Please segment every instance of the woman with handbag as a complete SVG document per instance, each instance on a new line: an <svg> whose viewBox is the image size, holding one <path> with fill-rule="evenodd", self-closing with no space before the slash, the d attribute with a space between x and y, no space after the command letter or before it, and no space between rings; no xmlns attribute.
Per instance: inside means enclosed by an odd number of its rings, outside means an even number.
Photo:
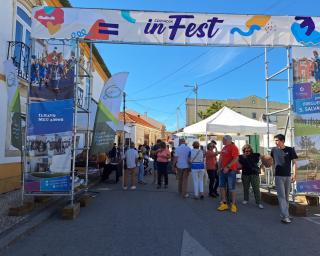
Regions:
<svg viewBox="0 0 320 256"><path fill-rule="evenodd" d="M190 159L191 167L191 171L193 180L194 188L194 198L197 199L199 198L202 199L204 198L204 193L203 195L204 189L204 176L205 172L204 161L204 156L203 152L200 148L200 145L198 141L194 141L196 142L193 142L193 148L191 151Z"/></svg>
<svg viewBox="0 0 320 256"><path fill-rule="evenodd" d="M243 146L242 150L243 154L239 156L239 166L242 170L242 179L244 194L244 199L243 204L247 204L249 200L249 193L250 185L251 185L253 190L256 203L259 208L262 209L264 208L262 204L261 205L260 186L260 181L259 177L260 169L258 165L260 160L260 154L258 153L253 153L253 151L250 145L248 144L247 144Z"/></svg>

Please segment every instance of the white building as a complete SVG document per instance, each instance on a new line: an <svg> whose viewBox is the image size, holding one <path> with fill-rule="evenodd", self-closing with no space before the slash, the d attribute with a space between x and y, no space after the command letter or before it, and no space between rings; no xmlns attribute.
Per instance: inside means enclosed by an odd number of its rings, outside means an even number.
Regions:
<svg viewBox="0 0 320 256"><path fill-rule="evenodd" d="M22 117L24 120L28 83L28 72L31 53L30 54L31 37L31 12L32 6L45 5L59 7L71 7L67 0L2 0L0 11L0 23L2 27L0 31L0 116L1 123L0 136L0 194L21 187L21 155L19 150L15 147L11 145L12 118L9 114L7 101L8 97L8 93L4 65L4 61L11 58L18 70L18 76L20 92L20 97ZM92 100L98 102L101 90L106 80L110 77L110 73L104 63L97 50L94 47L93 64L92 70L93 72ZM84 96L86 90L87 78L83 78L78 92L78 105L84 104L85 101ZM88 66L90 50L89 45L81 45L82 64L86 67ZM22 123L22 133L24 132L23 121ZM42 42L36 42L38 45Z"/></svg>

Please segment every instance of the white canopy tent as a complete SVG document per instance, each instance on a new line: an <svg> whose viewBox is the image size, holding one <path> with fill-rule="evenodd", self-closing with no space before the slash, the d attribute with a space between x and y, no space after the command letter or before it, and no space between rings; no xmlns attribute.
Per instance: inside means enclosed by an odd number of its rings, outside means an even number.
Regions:
<svg viewBox="0 0 320 256"><path fill-rule="evenodd" d="M183 131L190 134L206 134L210 133L221 134L239 134L243 135L262 134L267 134L268 130L267 123L255 120L247 117L234 111L227 107L224 107L209 117L199 122L184 128ZM276 125L269 124L269 133L274 135L277 131Z"/></svg>

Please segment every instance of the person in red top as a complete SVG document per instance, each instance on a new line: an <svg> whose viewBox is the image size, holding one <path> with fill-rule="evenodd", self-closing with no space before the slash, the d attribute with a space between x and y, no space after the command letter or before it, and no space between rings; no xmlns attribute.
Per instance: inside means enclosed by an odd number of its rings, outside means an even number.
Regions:
<svg viewBox="0 0 320 256"><path fill-rule="evenodd" d="M232 197L231 212L235 213L237 212L236 199L236 193L235 189L236 181L236 176L238 165L239 151L235 144L232 141L232 137L229 135L225 135L223 138L223 144L224 146L222 150L221 150L219 162L220 170L219 187L220 185L221 198L222 200L217 210L222 211L229 209L229 207L226 201L226 185L228 188L231 193Z"/></svg>
<svg viewBox="0 0 320 256"><path fill-rule="evenodd" d="M216 147L215 146L212 142L207 145L207 149L205 157L206 161L206 167L209 179L209 196L213 197L217 197L218 196L217 189L219 184L217 172L217 153L212 150Z"/></svg>
<svg viewBox="0 0 320 256"><path fill-rule="evenodd" d="M160 189L161 187L162 176L164 176L165 182L165 188L167 188L168 184L168 171L167 169L169 160L171 156L169 149L167 147L165 142L160 142L159 147L160 145L160 149L159 149L156 154L158 174L158 184L157 188Z"/></svg>

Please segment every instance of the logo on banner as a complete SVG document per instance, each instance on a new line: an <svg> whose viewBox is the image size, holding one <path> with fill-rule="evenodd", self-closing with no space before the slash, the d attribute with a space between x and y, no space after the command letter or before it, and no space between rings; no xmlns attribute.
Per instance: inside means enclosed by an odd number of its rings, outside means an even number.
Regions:
<svg viewBox="0 0 320 256"><path fill-rule="evenodd" d="M61 26L64 22L64 11L60 8L48 7L44 7L43 9L36 11L34 18L38 20L42 25L46 27L51 35L52 35L58 32L61 28Z"/></svg>
<svg viewBox="0 0 320 256"><path fill-rule="evenodd" d="M293 99L310 99L312 96L312 88L311 83L304 83L300 84L294 84L293 87Z"/></svg>
<svg viewBox="0 0 320 256"><path fill-rule="evenodd" d="M315 46L320 44L320 32L316 30L316 27L312 17L297 16L296 15L295 20L299 21L303 21L301 23L295 22L292 24L291 29L292 33L298 42L301 43L306 46Z"/></svg>
<svg viewBox="0 0 320 256"><path fill-rule="evenodd" d="M89 32L85 37L87 39L110 40L109 39L109 35L118 35L119 24L109 23L102 19L99 19L92 25Z"/></svg>
<svg viewBox="0 0 320 256"><path fill-rule="evenodd" d="M115 85L111 85L111 86L105 89L103 99L112 98L116 98L120 97L122 92L120 88L119 87Z"/></svg>
<svg viewBox="0 0 320 256"><path fill-rule="evenodd" d="M265 28L265 30L267 33L271 31L272 30L272 26L267 26L267 25L271 18L271 16L257 15L249 19L245 24L248 29L248 31L244 31L241 29L237 27L232 28L230 32L232 34L238 33L239 34L242 36L246 36L245 37L253 35L255 31L258 31L262 29L260 28Z"/></svg>

